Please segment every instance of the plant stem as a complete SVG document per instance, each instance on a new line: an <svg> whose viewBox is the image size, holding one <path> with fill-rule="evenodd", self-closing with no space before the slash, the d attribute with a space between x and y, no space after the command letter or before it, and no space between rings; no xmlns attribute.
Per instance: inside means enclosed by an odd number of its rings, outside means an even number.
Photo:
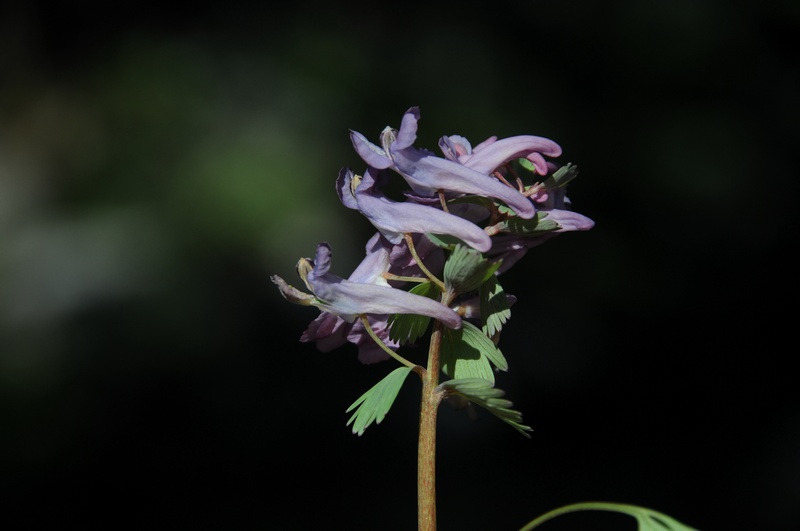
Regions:
<svg viewBox="0 0 800 531"><path fill-rule="evenodd" d="M405 233L404 236L405 240L410 251L417 264L425 275L444 292L447 289L444 283L429 271L417 253L413 241L412 233Z"/></svg>
<svg viewBox="0 0 800 531"><path fill-rule="evenodd" d="M386 352L393 358L402 364L416 372L420 372L421 367L420 367L401 356L388 347L386 345L377 335L372 328L365 313L358 316L363 324L365 329L378 346Z"/></svg>
<svg viewBox="0 0 800 531"><path fill-rule="evenodd" d="M437 320L431 336L427 370L422 373L422 390L418 446L418 531L436 531L436 491L435 487L436 437L436 428L438 407L442 399L442 393L437 390L440 366L440 350L442 335L442 325Z"/></svg>

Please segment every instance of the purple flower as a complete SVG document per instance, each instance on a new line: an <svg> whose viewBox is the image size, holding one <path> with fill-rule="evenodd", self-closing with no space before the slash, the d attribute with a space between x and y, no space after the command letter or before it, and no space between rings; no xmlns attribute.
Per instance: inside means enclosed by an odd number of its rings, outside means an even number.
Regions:
<svg viewBox="0 0 800 531"><path fill-rule="evenodd" d="M314 296L314 301L308 303L338 316L349 322L354 321L357 316L365 314L413 314L431 317L439 320L448 327L456 329L461 325L460 318L449 308L429 298L420 296L379 283L357 282L345 279L330 273L331 249L327 243L321 242L317 247L316 260L301 259L298 264L299 273ZM287 299L294 301L297 291L292 287L287 296L286 283L279 276L272 276L273 280ZM387 269L372 267L368 272L374 281ZM375 260L372 255L364 258L371 263ZM379 264L388 263L388 254L386 261L378 260Z"/></svg>
<svg viewBox="0 0 800 531"><path fill-rule="evenodd" d="M451 309L431 299L391 287L382 275L390 268L389 258L391 249L384 245L377 233L370 241L365 258L347 280L330 273L331 251L327 242L318 244L315 260L301 259L298 263L298 272L313 295L302 292L287 284L281 277L274 274L271 278L286 299L297 304L316 306L323 311L309 326L300 338L302 342L315 342L318 349L324 352L334 349L348 341L359 345L359 359L364 363L373 363L389 357L369 336L358 317L365 314L377 336L388 346L396 349L398 345L389 339L387 321L389 314L413 314L431 317L439 320L449 327L457 329L461 327L461 318Z"/></svg>
<svg viewBox="0 0 800 531"><path fill-rule="evenodd" d="M356 150L363 160L370 166L377 169L392 169L402 175L415 193L424 196L433 196L440 190L462 194L471 194L494 198L503 202L515 211L519 217L528 219L533 217L535 210L531 201L516 189L510 187L487 174L495 168L485 171L479 171L460 162L435 156L431 152L414 148L413 144L416 139L417 123L420 116L418 107L412 107L403 116L400 128L397 132L387 126L381 134L381 147L371 143L360 133L351 130L351 139ZM525 152L524 146L531 144L509 142L489 151L488 156L477 159L476 167L482 170L490 161L499 160L518 152Z"/></svg>
<svg viewBox="0 0 800 531"><path fill-rule="evenodd" d="M381 233L391 243L398 244L402 241L405 233L429 233L455 236L479 251L486 252L492 247L491 239L482 228L469 221L434 207L410 202L396 202L389 199L379 192L372 171L378 171L368 168L363 177L356 176L350 169L342 169L337 180L337 191L342 202L347 207L359 210Z"/></svg>
<svg viewBox="0 0 800 531"><path fill-rule="evenodd" d="M531 161L539 174L545 176L548 172L548 164L543 155L554 157L560 156L562 151L560 146L551 140L541 137L526 135L514 136L500 140L493 136L473 148L466 138L456 135L440 138L439 145L447 159L456 161L471 169L487 175L504 164L520 158L526 158Z"/></svg>

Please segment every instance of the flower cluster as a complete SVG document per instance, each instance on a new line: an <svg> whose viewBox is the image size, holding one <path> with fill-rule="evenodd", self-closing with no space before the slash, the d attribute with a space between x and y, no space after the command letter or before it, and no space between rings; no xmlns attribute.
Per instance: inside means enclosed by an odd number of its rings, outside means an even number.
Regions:
<svg viewBox="0 0 800 531"><path fill-rule="evenodd" d="M327 352L348 342L358 345L359 360L367 364L385 360L404 343L415 339L421 333L392 333L401 315L423 317L423 327L433 318L452 331L460 330L465 321L477 323L490 339L499 329L504 313L515 299L501 290L496 278L517 262L528 250L563 232L589 230L595 222L571 210L564 188L578 173L574 165L559 166L551 160L561 155L561 146L546 138L524 135L500 139L494 136L473 147L467 139L457 135L441 137L439 144L443 157L414 146L420 114L415 106L404 113L399 129L384 128L376 145L359 132L351 131L353 147L367 166L361 175L343 167L336 181L336 189L343 206L359 211L378 230L366 245L365 258L347 279L332 274L330 245L319 242L314 259L302 258L297 265L298 273L310 293L298 290L276 275L271 278L285 298L293 303L316 306L322 311L299 338L304 342L314 342L320 351ZM408 184L401 201L393 200L383 193L387 180L398 175Z"/></svg>

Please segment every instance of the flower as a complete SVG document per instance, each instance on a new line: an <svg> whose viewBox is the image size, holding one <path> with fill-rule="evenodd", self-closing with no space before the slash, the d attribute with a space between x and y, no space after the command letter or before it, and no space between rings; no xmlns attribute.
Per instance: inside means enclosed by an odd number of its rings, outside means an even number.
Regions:
<svg viewBox="0 0 800 531"><path fill-rule="evenodd" d="M514 136L499 140L494 135L473 148L466 138L456 135L440 138L439 145L447 159L456 161L469 168L487 175L499 167L511 161L521 158L526 158L531 161L539 174L544 175L548 173L548 164L543 155L557 157L561 155L562 151L560 146L551 140L542 137L527 135Z"/></svg>
<svg viewBox="0 0 800 531"><path fill-rule="evenodd" d="M370 337L358 316L366 315L372 329L389 348L397 349L398 345L389 339L387 322L389 314L413 314L431 317L437 319L450 328L461 328L461 319L456 312L444 305L431 299L391 287L382 275L390 269L390 249L380 240L380 234L376 234L369 242L366 256L347 280L330 273L331 255L330 245L324 242L318 244L314 262L304 258L298 262L298 272L307 287L314 294L307 294L289 285L277 274L270 278L278 287L283 297L293 303L316 306L323 311L309 326L300 338L302 342L314 342L320 351L326 352L342 345L348 341L359 346L359 359L364 363L373 363L389 357Z"/></svg>
<svg viewBox="0 0 800 531"><path fill-rule="evenodd" d="M359 315L370 314L412 314L426 316L437 319L450 328L457 329L461 326L461 320L451 309L429 298L417 295L379 283L356 282L339 277L329 272L331 261L331 248L325 241L318 244L315 260L301 259L298 263L298 272L314 296L313 302L306 296L300 304L316 306L349 322L353 322ZM272 279L278 286L282 294L291 302L296 302L298 290L288 285L278 275L273 275ZM374 278L380 270L373 267L370 272ZM371 263L375 259L369 255L364 259Z"/></svg>
<svg viewBox="0 0 800 531"><path fill-rule="evenodd" d="M386 127L381 134L381 147L371 143L360 133L351 130L351 139L356 150L363 160L370 166L377 169L392 169L401 174L417 195L432 196L441 191L477 195L494 198L503 202L516 212L519 217L527 219L534 217L535 209L532 202L520 192L488 175L491 170L485 172L474 169L460 162L435 156L431 152L414 148L413 144L416 139L417 124L420 115L418 107L411 107L403 116L399 131ZM521 148L512 142L507 142L488 152L490 156L478 158L476 166L482 170L487 163L520 151ZM560 154L560 148L556 151Z"/></svg>
<svg viewBox="0 0 800 531"><path fill-rule="evenodd" d="M492 247L491 238L482 228L469 221L434 207L410 202L394 202L380 193L372 173L380 170L367 169L363 177L356 176L348 167L340 171L336 186L340 199L345 206L359 210L381 233L391 243L398 244L402 241L405 233L429 233L455 236L479 251L486 252Z"/></svg>

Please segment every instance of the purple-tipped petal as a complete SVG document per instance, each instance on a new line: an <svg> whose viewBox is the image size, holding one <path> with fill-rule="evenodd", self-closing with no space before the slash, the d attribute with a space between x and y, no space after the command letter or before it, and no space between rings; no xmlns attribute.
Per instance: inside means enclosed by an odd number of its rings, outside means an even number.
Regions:
<svg viewBox="0 0 800 531"><path fill-rule="evenodd" d="M519 158L527 158L533 163L539 174L544 175L548 173L548 165L543 156L556 157L560 156L562 152L561 147L556 143L546 138L528 135L519 135L487 143L483 143L473 149L471 154L460 157L459 161L466 166L481 173L487 174L506 163Z"/></svg>
<svg viewBox="0 0 800 531"><path fill-rule="evenodd" d="M466 166L459 162L438 157L425 150L414 148L413 143L416 138L417 124L420 115L418 107L413 107L404 114L400 130L395 132L387 127L381 135L384 150L372 143L359 133L351 130L351 138L357 152L368 165L377 169L391 168L401 174L414 191L423 195L433 195L439 190L464 194L482 195L502 201L517 213L519 217L529 219L535 215L535 209L531 201L517 190L506 185L488 175L494 168L481 172ZM497 160L496 152L504 156L525 149L542 148L551 151L561 148L550 141L536 137L514 137L523 140L498 141L501 149L495 148L487 141L481 145L491 160ZM469 158L476 155L464 138L455 135L448 138L455 155L462 151L473 153L462 155ZM487 157L477 158L476 164ZM517 146L510 153L511 145ZM485 163L477 165L482 169Z"/></svg>
<svg viewBox="0 0 800 531"><path fill-rule="evenodd" d="M482 228L471 222L433 207L409 202L402 203L391 201L375 189L374 180L371 171L367 171L357 189L355 197L360 211L391 243L396 244L401 242L405 233L429 233L455 236L474 248L482 252L488 251L491 247L491 239Z"/></svg>
<svg viewBox="0 0 800 531"><path fill-rule="evenodd" d="M392 166L392 161L385 151L378 146L370 142L361 134L354 131L350 131L351 140L356 151L363 160L370 166L379 169L385 169Z"/></svg>
<svg viewBox="0 0 800 531"><path fill-rule="evenodd" d="M416 139L417 135L418 121L420 117L420 112L418 107L411 107L404 115L402 119L400 128L397 133L397 137L392 145L392 150L401 150L406 148L412 146Z"/></svg>
<svg viewBox="0 0 800 531"><path fill-rule="evenodd" d="M556 209L547 211L547 220L551 220L556 222L562 227L556 232L581 231L588 230L594 227L595 222L586 216L576 212L568 210Z"/></svg>
<svg viewBox="0 0 800 531"><path fill-rule="evenodd" d="M326 306L326 310L340 315L347 320L347 316L355 316L363 314L409 314L427 316L437 319L450 328L457 329L461 327L461 318L451 309L431 299L394 288L370 284L356 283L342 279L332 282L323 290L328 298ZM319 290L319 280L315 285L315 290Z"/></svg>
<svg viewBox="0 0 800 531"><path fill-rule="evenodd" d="M409 148L394 154L395 167L417 192L432 194L440 190L485 196L500 200L514 210L520 218L531 219L535 214L535 208L532 202L519 191L504 184L494 178L452 161L427 154L413 148Z"/></svg>
<svg viewBox="0 0 800 531"><path fill-rule="evenodd" d="M349 281L330 273L331 249L326 242L318 244L313 268L308 272L306 279L319 303L317 305L323 310L341 317L348 322L353 322L358 315L367 314L411 314L427 316L437 319L450 328L461 328L461 319L453 310L431 299L387 286Z"/></svg>
<svg viewBox="0 0 800 531"><path fill-rule="evenodd" d="M389 286L383 274L390 269L390 249L383 245L380 239L380 233L376 233L368 242L366 246L366 255L362 261L348 278L350 281L362 283L369 283Z"/></svg>

